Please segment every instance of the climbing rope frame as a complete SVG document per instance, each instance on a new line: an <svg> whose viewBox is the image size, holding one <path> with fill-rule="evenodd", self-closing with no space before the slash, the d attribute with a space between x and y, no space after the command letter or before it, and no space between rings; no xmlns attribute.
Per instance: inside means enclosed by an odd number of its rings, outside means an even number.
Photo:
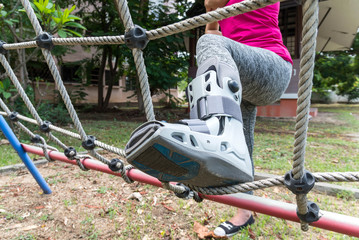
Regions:
<svg viewBox="0 0 359 240"><path fill-rule="evenodd" d="M88 150L89 154L103 163L114 173L118 173L128 183L132 182L130 171L133 167L129 165L125 166L121 159L109 160L94 150L96 146L125 158L124 150L106 144L87 134L84 130L59 73L51 51L52 45L92 45L127 44L132 50L141 88L141 92L144 100L145 112L148 121L156 120L155 118L146 69L142 51L145 46L138 46L130 47L126 38L127 33L135 28L141 30L148 41L190 30L205 25L210 22L219 21L229 17L255 10L284 0L247 0L163 27L148 31L134 24L131 17L126 0L115 0L118 13L125 27L126 34L117 36L69 38L54 38L42 30L41 26L28 0L21 1L37 35L36 41L8 44L0 41L0 61L10 79L19 93L34 119L23 116L15 112L12 112L0 98L0 106L3 110L0 115L6 116L31 137L32 142L42 149L44 155L48 160L52 160L51 155L55 149L48 146L44 138L32 132L19 121L20 120L39 125L41 131L51 140L64 150L64 154L69 161L73 160L83 170L88 170L84 165L84 160L89 158L89 156L78 155L75 149L66 145L50 132L55 131L80 140L84 148ZM285 185L296 195L297 203L297 214L301 222L301 227L303 231L308 231L308 223L313 223L319 220L319 209L315 203L308 201L306 195L312 188L315 182L322 182L339 181L344 182L359 181L359 172L336 173L309 173L304 166L312 84L318 22L318 0L303 0L303 28L300 77L298 94L296 127L293 160L293 169L283 177L272 178L241 184L223 187L201 187L179 184L175 185L163 181L160 186L175 192L177 196L188 199L193 198L197 201L201 201L203 195L223 195L250 191L274 186ZM26 94L5 56L7 50L11 50L40 47L46 61L71 118L78 133L59 128L46 121L42 120ZM50 45L43 45L42 38L50 39Z"/></svg>

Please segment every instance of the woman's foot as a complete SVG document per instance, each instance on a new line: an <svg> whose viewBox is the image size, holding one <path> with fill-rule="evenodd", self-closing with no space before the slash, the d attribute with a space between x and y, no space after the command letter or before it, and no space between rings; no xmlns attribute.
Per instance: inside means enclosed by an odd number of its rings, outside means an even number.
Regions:
<svg viewBox="0 0 359 240"><path fill-rule="evenodd" d="M252 225L255 221L252 215L250 215L250 216L243 224L237 225L233 224L232 222L228 221L222 223L214 230L214 234L217 236L222 237L229 237L233 236L243 229L250 225ZM236 218L234 221L239 222L243 221L239 219L238 216L233 217Z"/></svg>

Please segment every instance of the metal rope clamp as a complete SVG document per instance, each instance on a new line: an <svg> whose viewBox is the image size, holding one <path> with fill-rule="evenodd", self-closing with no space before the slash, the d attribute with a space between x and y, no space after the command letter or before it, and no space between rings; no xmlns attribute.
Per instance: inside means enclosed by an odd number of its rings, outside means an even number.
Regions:
<svg viewBox="0 0 359 240"><path fill-rule="evenodd" d="M125 33L125 44L131 49L137 48L143 50L147 45L149 41L149 40L146 34L146 29L143 28L137 25L134 25L129 31Z"/></svg>
<svg viewBox="0 0 359 240"><path fill-rule="evenodd" d="M2 46L7 43L5 42L0 40L0 54L1 54L5 55L7 52L7 50Z"/></svg>
<svg viewBox="0 0 359 240"><path fill-rule="evenodd" d="M36 43L38 47L46 49L50 51L51 51L54 46L52 39L53 38L52 35L46 32L44 32L39 35L39 36L36 37Z"/></svg>
<svg viewBox="0 0 359 240"><path fill-rule="evenodd" d="M178 197L186 200L191 199L195 196L194 195L193 191L188 187L181 183L178 183L175 185L183 187L185 190L185 191L181 193L176 193L175 191L175 195Z"/></svg>
<svg viewBox="0 0 359 240"><path fill-rule="evenodd" d="M90 135L88 136L87 136L85 140L82 142L82 146L87 150L93 150L95 147L95 143L96 137L91 135Z"/></svg>
<svg viewBox="0 0 359 240"><path fill-rule="evenodd" d="M41 131L45 133L49 133L51 129L50 128L51 122L47 121L45 121L39 126L41 127L39 127Z"/></svg>
<svg viewBox="0 0 359 240"><path fill-rule="evenodd" d="M285 185L292 193L297 194L306 194L314 187L315 183L315 178L313 174L306 170L305 169L303 176L299 179L294 179L293 176L292 171L287 172L284 177L284 183Z"/></svg>
<svg viewBox="0 0 359 240"><path fill-rule="evenodd" d="M122 171L124 167L123 163L120 159L116 158L115 158L113 159L112 159L110 163L109 162L108 166L113 172L117 172L121 170Z"/></svg>
<svg viewBox="0 0 359 240"><path fill-rule="evenodd" d="M297 208L297 215L299 219L307 223L310 223L315 222L319 220L321 216L319 216L319 212L320 210L317 204L313 202L309 201L307 203L307 213L305 214L300 214Z"/></svg>
<svg viewBox="0 0 359 240"><path fill-rule="evenodd" d="M12 112L9 116L9 119L13 122L17 122L18 120L18 112L14 112L16 111Z"/></svg>
<svg viewBox="0 0 359 240"><path fill-rule="evenodd" d="M315 184L315 179L314 175L310 172L306 170L305 169L303 176L299 179L294 179L293 176L292 171L287 172L284 177L284 184L292 193L297 194L305 194L309 193L314 186ZM307 213L305 214L300 214L297 208L297 215L299 219L305 222L310 223L314 222L319 220L320 216L319 215L319 210L320 210L317 204L313 202L309 201L307 203Z"/></svg>
<svg viewBox="0 0 359 240"><path fill-rule="evenodd" d="M64 155L69 159L73 160L74 158L77 154L77 153L76 149L72 147L69 147L64 150Z"/></svg>
<svg viewBox="0 0 359 240"><path fill-rule="evenodd" d="M41 142L41 138L40 135L36 134L31 138L30 142L31 141L33 143L40 143Z"/></svg>

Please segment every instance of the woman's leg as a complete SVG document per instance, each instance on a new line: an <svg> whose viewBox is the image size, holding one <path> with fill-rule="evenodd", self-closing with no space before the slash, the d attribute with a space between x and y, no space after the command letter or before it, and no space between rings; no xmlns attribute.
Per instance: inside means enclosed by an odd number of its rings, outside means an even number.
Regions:
<svg viewBox="0 0 359 240"><path fill-rule="evenodd" d="M239 76L242 87L242 96L241 109L243 120L244 135L250 156L253 164L254 129L256 118L256 105L266 105L278 100L285 90L290 80L292 68L291 64L285 61L280 57L274 53L267 50L247 46L236 42L224 37L213 35L204 35L199 41L197 45L197 61L200 68L203 62L209 61L213 58L230 66ZM230 219L231 223L237 226L241 226L247 222L251 215L251 211L239 208L235 216ZM217 227L215 233L224 236L223 228ZM254 176L254 164L252 170Z"/></svg>
<svg viewBox="0 0 359 240"><path fill-rule="evenodd" d="M200 70L203 63L212 59L217 59L218 61L230 66L239 75L242 86L242 98L252 104L257 106L262 105L267 105L274 102L279 99L287 87L292 74L292 67L290 63L284 60L276 54L268 50L259 48L251 47L234 41L225 37L211 34L206 34L200 38L197 44L197 62ZM231 75L233 73L227 73Z"/></svg>
<svg viewBox="0 0 359 240"><path fill-rule="evenodd" d="M225 37L211 34L206 34L201 37L197 44L197 61L199 68L199 74L204 70L200 68L203 64L212 60L223 63L231 67L240 80L241 85L242 97L241 108L243 120L245 138L250 155L252 159L254 139L254 130L256 115L256 106L261 105L266 105L274 102L279 99L287 87L291 78L292 68L291 64L276 54L268 50L248 46L234 41ZM229 73L220 72L221 77L229 76L233 76L233 72Z"/></svg>

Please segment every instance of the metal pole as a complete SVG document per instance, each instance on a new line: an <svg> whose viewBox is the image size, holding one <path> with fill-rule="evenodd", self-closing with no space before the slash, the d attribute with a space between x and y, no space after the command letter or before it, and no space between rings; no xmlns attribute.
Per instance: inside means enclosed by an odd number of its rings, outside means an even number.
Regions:
<svg viewBox="0 0 359 240"><path fill-rule="evenodd" d="M24 150L21 145L19 141L7 123L4 118L0 114L0 128L1 130L12 146L17 152L19 156L23 162L37 182L45 194L51 194L52 191L32 161L28 155Z"/></svg>
<svg viewBox="0 0 359 240"><path fill-rule="evenodd" d="M222 195L201 195L203 198L217 202L237 207L246 209L260 213L296 222L300 222L296 212L296 206L293 204L267 199L246 194L240 194ZM359 237L359 218L334 213L325 211L321 211L322 217L316 222L309 224L312 226L333 231L351 236ZM136 169L132 169L127 172L127 176L132 180L149 184L159 187L162 187L161 182L157 179L142 172ZM108 166L98 161L87 158L81 161L86 168L118 176L122 174L111 171ZM77 165L76 160L70 160L62 153L54 151L49 151L48 154L52 159L61 161L75 165ZM23 148L28 152L43 156L43 149L23 144Z"/></svg>

